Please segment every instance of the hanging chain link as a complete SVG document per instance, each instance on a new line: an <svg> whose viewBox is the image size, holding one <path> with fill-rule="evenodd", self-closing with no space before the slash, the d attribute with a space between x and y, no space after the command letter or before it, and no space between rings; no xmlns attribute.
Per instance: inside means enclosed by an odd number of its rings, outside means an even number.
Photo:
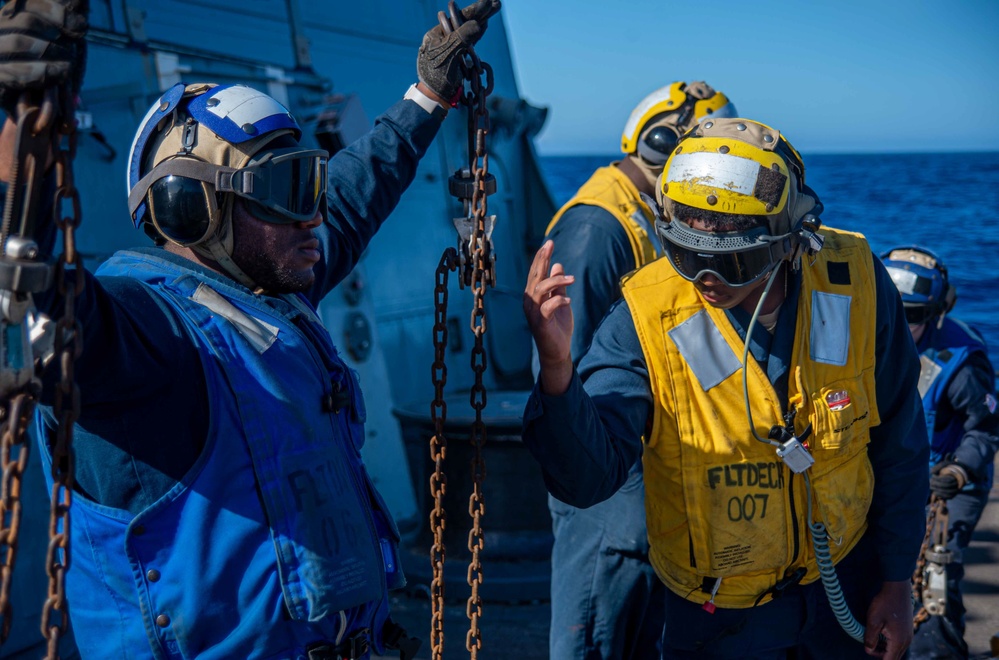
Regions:
<svg viewBox="0 0 999 660"><path fill-rule="evenodd" d="M55 287L64 302L61 318L55 323L54 338L60 373L53 406L57 427L49 433L53 477L46 568L49 580L41 618L41 632L48 642L46 659L57 659L59 641L69 627L64 581L70 558L69 513L73 481L72 428L79 415L79 392L74 382L74 363L81 350L82 329L75 317L75 301L85 283L79 272L71 285L67 285L68 270L82 271L82 260L75 248L75 231L81 220L81 207L71 165L76 152L76 132L73 94L68 85L46 90L39 109L24 95L18 105L16 152L2 226L4 299L10 306L14 300L26 310L34 310L29 293L44 291L51 286L52 268L39 262L34 227L48 156L54 159L56 190L52 201L53 221L63 235L63 251L55 268ZM0 613L3 617L0 644L7 639L13 621L10 593L21 515L21 488L29 451L27 433L41 390L41 375L48 360L43 340L34 347L25 333L23 359L30 365L30 377L18 388L8 388L19 379L14 363L3 363L5 395L0 406L0 460L3 472L0 502L0 546L7 545L0 566ZM4 318L5 328L19 327L24 334L30 321L26 313Z"/></svg>
<svg viewBox="0 0 999 660"><path fill-rule="evenodd" d="M444 560L443 532L446 527L446 516L441 505L447 486L442 467L447 445L443 430L446 413L444 386L446 379L444 352L447 342L446 315L448 271L460 269L460 285L471 287L473 298L470 325L474 338L471 359L474 381L469 400L476 415L469 435L474 454L471 464L473 487L468 507L472 523L468 538L468 549L471 555L467 573L470 594L466 606L469 628L466 638L466 648L474 660L483 646L479 624L483 611L480 587L484 578L480 554L484 547L482 520L485 510L482 486L486 473L482 450L487 436L482 414L487 398L483 378L487 365L483 336L486 330L484 297L486 286L495 286L495 256L492 248L491 233L495 218L487 215L487 196L496 190L495 177L489 174L486 139L489 129L487 98L493 87L493 70L478 58L473 49L468 48L461 61L463 75L469 84L459 101L467 107L469 165L449 179L450 192L463 201L466 217L454 219L459 236L459 251L449 247L438 266L435 293L434 360L433 371L435 397L431 410L435 431L430 450L435 469L430 485L435 504L430 516L434 537L431 559L433 564L432 593L431 644L434 660L440 660L443 654ZM449 33L464 21L453 0L449 5L449 16L439 11L438 18L445 32Z"/></svg>
<svg viewBox="0 0 999 660"><path fill-rule="evenodd" d="M475 379L470 395L470 403L475 411L470 440L475 451L472 466L473 490L469 500L469 514L472 519L472 527L469 533L468 546L471 556L467 579L471 592L465 608L470 624L466 640L466 648L474 660L482 644L479 622L483 611L479 588L484 577L480 553L484 546L484 539L481 523L486 510L481 486L487 472L481 451L486 441L486 428L481 416L487 400L483 378L487 363L483 341L486 325L484 302L486 287L495 284L494 255L487 231L487 191L485 183L488 177L488 155L486 151L486 135L490 129L486 98L492 87L492 70L471 53L472 64L465 73L472 86L463 102L469 107L469 133L475 132L474 156L471 160L474 189L471 203L474 226L471 245L473 307L470 318L470 327L474 335L474 343L471 353L471 365ZM483 89L482 76L485 71L488 84Z"/></svg>
<svg viewBox="0 0 999 660"><path fill-rule="evenodd" d="M80 392L74 377L75 362L82 352L82 327L75 315L75 300L83 292L84 283L82 255L76 250L76 231L82 220L79 192L75 185L72 164L76 154L77 136L73 114L68 114L60 127L66 148L58 148L55 153L56 190L54 200L56 223L63 235L63 250L58 259L56 271L56 288L64 303L61 318L56 322L54 354L59 366L59 381L55 391L54 408L56 427L49 432L48 442L52 456L51 473L53 480L50 503L49 543L46 558L46 571L49 577L48 596L43 606L41 632L48 640L48 658L57 658L59 640L68 631L68 604L65 597L65 575L70 565L71 552L69 519L74 479L74 464L72 452L73 427L80 414ZM74 275L70 283L68 275L71 271Z"/></svg>
<svg viewBox="0 0 999 660"><path fill-rule="evenodd" d="M433 660L441 660L443 652L444 571L445 553L443 534L446 524L446 513L443 506L443 499L446 493L447 479L443 469L447 448L447 440L443 430L447 412L444 394L447 374L445 351L448 341L448 331L446 319L448 296L448 273L457 269L459 262L457 251L452 247L444 252L436 271L435 298L435 321L433 331L434 359L432 370L435 398L431 405L431 417L435 432L430 442L430 456L435 465L430 481L430 492L435 504L430 514L430 523L434 538L431 554L433 573L431 584L432 615L431 620L431 648Z"/></svg>
<svg viewBox="0 0 999 660"><path fill-rule="evenodd" d="M921 624L927 621L931 615L924 602L924 590L925 582L924 577L927 565L927 555L932 556L935 547L942 547L946 545L949 526L949 512L945 500L934 495L928 508L926 530L912 578L912 600L921 604L913 619L913 631L917 631Z"/></svg>
<svg viewBox="0 0 999 660"><path fill-rule="evenodd" d="M27 466L30 444L26 441L27 431L40 388L37 379L22 391L3 402L0 412L2 423L0 427L0 462L2 466L2 499L0 505L0 546L5 548L0 562L0 615L3 619L0 631L0 646L5 642L11 630L13 610L10 598L14 564L16 555L22 508L20 499L22 478Z"/></svg>

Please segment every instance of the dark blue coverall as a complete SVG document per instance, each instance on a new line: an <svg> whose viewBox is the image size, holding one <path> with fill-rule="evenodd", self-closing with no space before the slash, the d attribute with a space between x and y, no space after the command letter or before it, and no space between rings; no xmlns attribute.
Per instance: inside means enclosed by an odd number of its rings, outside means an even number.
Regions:
<svg viewBox="0 0 999 660"><path fill-rule="evenodd" d="M939 658L967 657L968 649L964 640L965 612L960 586L964 573L962 552L966 549L987 502L993 479L993 461L999 445L999 414L995 392L994 370L980 335L959 321L945 317L941 328L931 321L916 347L925 358L932 360L943 369L923 398L928 424L932 424L931 467L941 461L954 460L966 469L971 481L954 497L946 501L949 518L947 549L952 553L952 561L946 565L947 596L944 616L932 616L917 629L910 651L912 660Z"/></svg>
<svg viewBox="0 0 999 660"><path fill-rule="evenodd" d="M525 410L523 438L541 465L549 492L564 501L585 507L609 497L627 480L631 466L642 453L641 440L653 403L643 353L627 303L616 303L596 331L567 392L559 396L544 395L537 383ZM869 514L869 532L836 567L846 600L855 616L863 622L867 607L883 581L905 581L911 577L925 527L924 501L909 497L915 484L927 485L928 446L920 403L915 388L899 388L899 382L917 383L918 365L897 289L881 263L873 257L877 290L875 370L877 402L883 423L870 431L869 455L877 485ZM796 649L800 657L833 658L867 658L863 645L846 635L834 618L820 581L788 588L781 597L751 609L719 609L709 615L699 605L666 590L666 624L663 636L663 658L786 658L789 649ZM800 278L792 276L773 336L757 324L749 348L786 406L788 374L796 323ZM738 308L726 312L735 329L744 337L751 316Z"/></svg>
<svg viewBox="0 0 999 660"><path fill-rule="evenodd" d="M587 509L577 508L549 495L555 541L552 553L552 565L550 657L554 660L634 660L659 657L659 642L664 622L663 604L666 590L649 562L641 460L635 462L623 487L608 499ZM576 279L569 292L574 319L571 353L576 365L586 351L597 326L613 304L621 298L619 279L636 267L634 253L622 224L611 214L598 206L578 204L565 211L548 236L554 241L552 263L558 262Z"/></svg>

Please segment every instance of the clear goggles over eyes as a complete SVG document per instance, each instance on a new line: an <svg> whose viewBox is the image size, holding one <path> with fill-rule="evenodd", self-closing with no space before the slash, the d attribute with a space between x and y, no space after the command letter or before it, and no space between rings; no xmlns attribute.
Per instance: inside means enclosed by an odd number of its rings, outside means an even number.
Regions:
<svg viewBox="0 0 999 660"><path fill-rule="evenodd" d="M656 228L666 256L679 275L692 282L696 282L707 274L717 277L730 287L736 288L751 285L763 279L792 251L791 235L776 237L768 235L766 227L761 227L739 232L706 232L693 229L681 221L674 220L670 222L657 221Z"/></svg>

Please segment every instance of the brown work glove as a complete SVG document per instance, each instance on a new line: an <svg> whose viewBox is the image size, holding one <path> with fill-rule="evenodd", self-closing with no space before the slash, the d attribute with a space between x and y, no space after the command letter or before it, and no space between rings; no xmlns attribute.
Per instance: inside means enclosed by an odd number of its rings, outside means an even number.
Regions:
<svg viewBox="0 0 999 660"><path fill-rule="evenodd" d="M459 61L468 48L474 46L485 32L488 19L500 10L500 0L478 0L460 11L465 23L446 36L442 27L437 25L426 33L419 51L417 61L418 78L437 95L453 103L462 87L462 74Z"/></svg>
<svg viewBox="0 0 999 660"><path fill-rule="evenodd" d="M85 37L88 26L89 0L9 0L0 10L0 105L12 118L19 97L24 92L40 92L47 88L68 82L73 97L79 92L85 67L86 51Z"/></svg>

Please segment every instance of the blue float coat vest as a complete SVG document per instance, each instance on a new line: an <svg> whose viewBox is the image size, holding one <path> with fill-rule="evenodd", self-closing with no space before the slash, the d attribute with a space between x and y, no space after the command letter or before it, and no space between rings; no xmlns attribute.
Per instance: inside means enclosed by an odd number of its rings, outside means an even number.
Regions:
<svg viewBox="0 0 999 660"><path fill-rule="evenodd" d="M67 575L67 591L79 647L84 657L227 658L304 657L304 646L367 627L374 630L375 650L383 652L379 633L387 615L386 591L404 583L397 559L398 530L360 461L365 411L356 376L340 360L328 334L304 297L267 298L213 281L210 286L184 267L146 254L126 252L116 254L97 274L134 277L158 293L183 324L203 363L211 412L208 438L198 461L181 482L137 516L75 496L72 507L72 568Z"/></svg>
<svg viewBox="0 0 999 660"><path fill-rule="evenodd" d="M958 417L953 417L944 428L935 431L937 410L941 400L946 394L950 382L962 366L976 353L987 355L987 347L977 331L958 320L945 317L941 328L930 327L926 329L933 334L929 338L930 346L921 353L921 367L920 388L926 420L928 436L931 440L930 466L935 465L947 455L953 453L960 444L964 434L963 420ZM990 488L994 467L990 466L988 470Z"/></svg>

